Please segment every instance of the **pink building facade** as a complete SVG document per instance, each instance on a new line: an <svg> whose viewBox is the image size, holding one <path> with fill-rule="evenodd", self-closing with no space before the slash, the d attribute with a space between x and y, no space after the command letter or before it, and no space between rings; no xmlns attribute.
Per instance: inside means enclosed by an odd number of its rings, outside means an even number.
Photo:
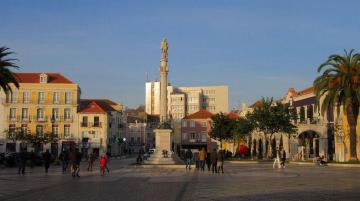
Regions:
<svg viewBox="0 0 360 201"><path fill-rule="evenodd" d="M200 110L200 111L192 114L182 119L181 124L181 147L184 149L190 148L191 149L198 149L204 147L208 150L211 150L211 139L210 135L211 127L211 117L214 115L206 110Z"/></svg>

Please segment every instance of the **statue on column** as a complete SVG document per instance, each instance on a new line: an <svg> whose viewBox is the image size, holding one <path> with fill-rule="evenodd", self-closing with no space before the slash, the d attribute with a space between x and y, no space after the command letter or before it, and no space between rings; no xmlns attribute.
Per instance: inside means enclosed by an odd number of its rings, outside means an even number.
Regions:
<svg viewBox="0 0 360 201"><path fill-rule="evenodd" d="M162 38L164 39L161 41L161 48L160 46L162 54L161 56L161 59L165 59L166 61L167 57L168 45L166 38Z"/></svg>

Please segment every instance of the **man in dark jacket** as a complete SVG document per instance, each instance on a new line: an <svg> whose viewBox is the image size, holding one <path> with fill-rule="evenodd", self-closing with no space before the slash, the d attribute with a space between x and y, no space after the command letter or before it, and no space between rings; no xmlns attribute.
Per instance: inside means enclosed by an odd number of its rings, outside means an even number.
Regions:
<svg viewBox="0 0 360 201"><path fill-rule="evenodd" d="M217 167L218 155L216 151L216 149L213 149L212 153L211 151L211 157L210 155L212 168L212 173L217 173Z"/></svg>
<svg viewBox="0 0 360 201"><path fill-rule="evenodd" d="M191 168L191 161L193 157L193 155L190 149L188 149L185 154L186 166L186 171L189 167L189 171Z"/></svg>
<svg viewBox="0 0 360 201"><path fill-rule="evenodd" d="M18 174L25 174L25 170L27 158L27 154L26 150L22 150L19 154L19 165Z"/></svg>
<svg viewBox="0 0 360 201"><path fill-rule="evenodd" d="M47 151L43 154L44 165L45 169L45 173L48 173L48 170L50 165L51 157L51 153L50 155L49 150L45 150Z"/></svg>

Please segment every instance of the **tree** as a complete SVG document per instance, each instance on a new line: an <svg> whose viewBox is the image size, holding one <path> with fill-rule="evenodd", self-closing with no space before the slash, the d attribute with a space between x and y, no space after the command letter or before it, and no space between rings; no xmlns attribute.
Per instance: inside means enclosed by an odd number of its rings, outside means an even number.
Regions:
<svg viewBox="0 0 360 201"><path fill-rule="evenodd" d="M232 120L233 121L232 123L233 125L231 133L233 134L233 138L236 139L239 148L239 141L242 140L246 139L246 137L250 136L251 133L254 129L253 123L247 118L245 117L240 117L240 118ZM249 147L250 149L250 146Z"/></svg>
<svg viewBox="0 0 360 201"><path fill-rule="evenodd" d="M12 69L16 69L20 68L13 62L17 61L17 59L5 58L8 56L14 53L12 52L8 52L9 48L5 47L0 47L0 86L4 91L5 93L12 92L11 83L17 88L19 88L19 84L17 80L16 76L12 71Z"/></svg>
<svg viewBox="0 0 360 201"><path fill-rule="evenodd" d="M320 110L322 115L330 108L335 108L339 117L341 105L343 109L343 112L346 116L347 122L350 128L350 160L358 160L357 156L356 139L356 132L357 120L359 115L360 97L360 53L353 54L354 50L346 51L345 49L345 55L340 55L334 54L329 56L327 60L318 67L317 71L322 74L314 80L313 84L316 97L316 107L320 106Z"/></svg>
<svg viewBox="0 0 360 201"><path fill-rule="evenodd" d="M231 139L232 137L232 133L234 125L234 121L233 121L228 117L223 114L224 113L220 113L213 116L212 117L212 124L211 126L212 128L210 133L211 137L219 141L220 141L220 146L222 150L222 141L227 139Z"/></svg>
<svg viewBox="0 0 360 201"><path fill-rule="evenodd" d="M255 129L260 132L263 132L267 141L271 142L270 141L275 133L284 133L289 135L296 132L297 128L291 123L292 117L288 104L281 104L283 103L273 101L273 98L263 98L261 103L259 107L254 108L253 112L249 114L249 117L253 123ZM270 146L268 146L268 150L266 150L267 156L268 158L270 153Z"/></svg>

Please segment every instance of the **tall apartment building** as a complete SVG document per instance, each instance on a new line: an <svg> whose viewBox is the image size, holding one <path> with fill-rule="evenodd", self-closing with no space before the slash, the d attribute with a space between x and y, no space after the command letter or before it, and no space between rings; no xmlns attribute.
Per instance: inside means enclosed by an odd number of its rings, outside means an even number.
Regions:
<svg viewBox="0 0 360 201"><path fill-rule="evenodd" d="M168 93L167 98L168 104L168 114L174 119L181 119L188 115L192 114L200 110L205 109L213 113L228 112L228 86L217 86L183 87L178 87L168 86ZM145 101L145 109L146 113L153 115L158 115L160 112L159 108L160 100L160 82L146 82L145 86L146 90Z"/></svg>
<svg viewBox="0 0 360 201"><path fill-rule="evenodd" d="M5 94L0 92L1 101L0 114L1 118L0 145L0 152L12 152L19 151L20 147L27 148L27 144L22 144L18 141L13 140L20 132L24 134L30 134L42 137L46 135L50 135L57 139L57 143L51 143L37 147L40 149L50 149L53 154L57 154L60 147L58 145L67 141L74 141L78 138L77 133L77 121L76 116L80 94L80 89L79 85L60 74L56 73L16 73L20 87L17 89L14 87L13 93Z"/></svg>

